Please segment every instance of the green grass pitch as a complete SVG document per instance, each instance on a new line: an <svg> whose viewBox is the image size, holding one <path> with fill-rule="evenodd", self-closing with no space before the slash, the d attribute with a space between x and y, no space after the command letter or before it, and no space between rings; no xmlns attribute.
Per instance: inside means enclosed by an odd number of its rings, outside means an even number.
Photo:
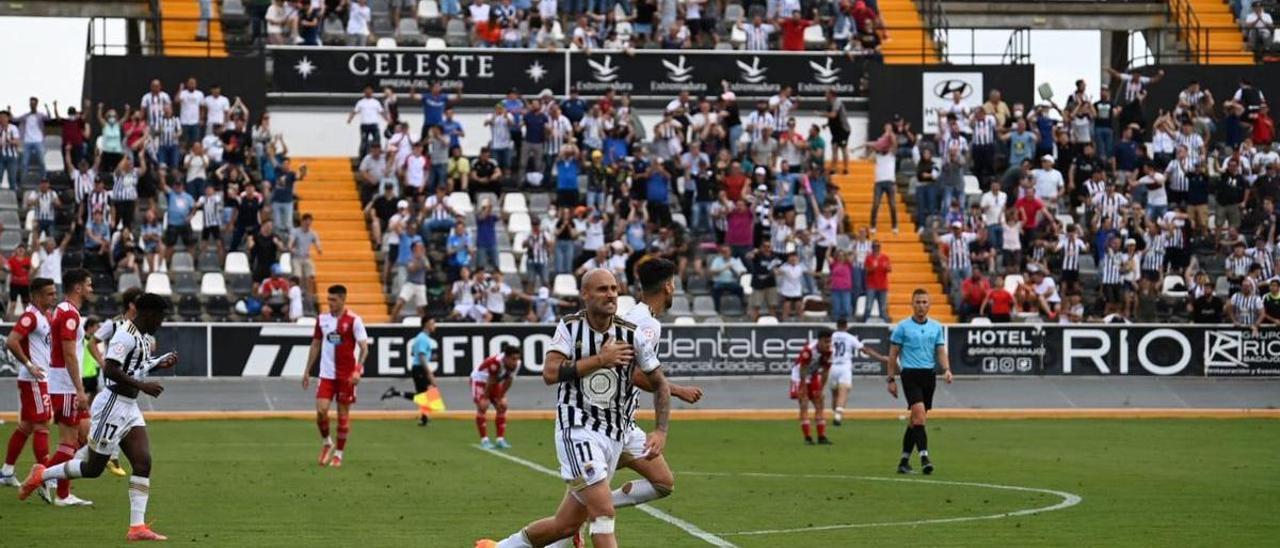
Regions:
<svg viewBox="0 0 1280 548"><path fill-rule="evenodd" d="M1069 492L1082 497L1080 504L1052 512L982 520L915 523L924 520L986 516L1054 505L1063 499L1052 494L966 485L868 479L893 477L904 423L897 421L852 421L830 431L834 447L804 447L795 421L675 421L666 454L678 476L674 495L653 505L741 547L839 546L1273 546L1280 527L1274 512L1280 508L1280 422L1265 420L935 420L930 426L930 446L939 471L930 480L1006 485ZM558 479L478 450L471 421L438 421L423 429L408 421L356 421L342 469L321 469L315 463L319 443L312 422L292 420L157 422L149 426L155 456L149 522L175 542L211 546L383 546L470 547L478 537L502 538L529 521L552 512L564 492ZM125 478L107 477L76 482L76 493L97 503L93 508L54 509L34 498L20 504L11 488L0 492L0 546L26 546L69 539L100 545L123 544L128 515ZM709 546L681 530L633 508L619 511L618 534L622 546ZM509 433L512 455L556 469L550 421L513 421ZM778 529L811 529L798 532L752 535L738 533ZM30 467L29 446L19 463L19 477ZM623 471L613 484L634 477ZM5 440L13 425L0 428Z"/></svg>

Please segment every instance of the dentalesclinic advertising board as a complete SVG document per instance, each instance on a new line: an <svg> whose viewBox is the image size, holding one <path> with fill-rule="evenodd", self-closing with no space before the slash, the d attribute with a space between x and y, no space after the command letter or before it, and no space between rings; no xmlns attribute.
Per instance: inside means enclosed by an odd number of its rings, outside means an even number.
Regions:
<svg viewBox="0 0 1280 548"><path fill-rule="evenodd" d="M1228 326L1159 325L1007 325L985 326L956 325L947 329L948 351L956 374L987 375L1021 375L1280 376L1280 330L1262 330L1257 334ZM157 336L159 351L177 350L182 358L174 371L157 373L191 377L267 377L300 375L304 368L314 327L286 324L167 324ZM823 327L820 323L771 326L733 324L725 325L666 326L658 345L659 357L671 376L787 375L799 350ZM522 374L539 375L555 326L546 324L494 325L441 324L434 338L439 346L431 363L438 376L468 376L473 366L506 344L518 344L522 350ZM409 326L369 326L371 340L366 369L367 376L407 376L411 341L420 331ZM865 343L884 353L888 353L888 326L854 326L850 331ZM856 375L883 375L883 364L860 353L853 362ZM0 354L0 377L16 376L19 365L7 351ZM0 337L12 326L0 325Z"/></svg>

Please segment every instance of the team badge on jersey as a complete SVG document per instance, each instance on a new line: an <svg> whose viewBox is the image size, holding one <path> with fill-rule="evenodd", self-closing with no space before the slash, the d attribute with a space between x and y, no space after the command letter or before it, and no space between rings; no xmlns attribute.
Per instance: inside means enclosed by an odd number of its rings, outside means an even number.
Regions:
<svg viewBox="0 0 1280 548"><path fill-rule="evenodd" d="M587 376L583 385L583 389L589 401L597 407L608 407L615 398L618 391L619 380L617 374L611 369L600 369Z"/></svg>

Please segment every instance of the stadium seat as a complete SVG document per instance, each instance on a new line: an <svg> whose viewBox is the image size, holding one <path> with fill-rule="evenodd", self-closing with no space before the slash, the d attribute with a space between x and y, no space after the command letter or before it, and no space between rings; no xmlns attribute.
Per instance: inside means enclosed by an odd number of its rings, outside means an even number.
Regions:
<svg viewBox="0 0 1280 548"><path fill-rule="evenodd" d="M710 296L705 295L694 297L692 309L695 316L700 317L710 317L718 315L713 300Z"/></svg>
<svg viewBox="0 0 1280 548"><path fill-rule="evenodd" d="M697 321L695 318L687 316L679 316L673 320L674 325L696 325Z"/></svg>
<svg viewBox="0 0 1280 548"><path fill-rule="evenodd" d="M201 295L207 297L221 296L225 297L227 293L226 283L223 274L216 272L212 272L203 274L200 291Z"/></svg>
<svg viewBox="0 0 1280 548"><path fill-rule="evenodd" d="M977 177L973 175L964 175L964 190L966 198L981 196L982 193L980 183ZM968 206L965 204L960 204L964 207Z"/></svg>
<svg viewBox="0 0 1280 548"><path fill-rule="evenodd" d="M448 44L444 39L437 37L427 37L424 48L428 50L444 50L448 48Z"/></svg>
<svg viewBox="0 0 1280 548"><path fill-rule="evenodd" d="M853 313L854 318L860 318L864 315L866 308L866 303L867 299L866 296L858 296L855 302Z"/></svg>
<svg viewBox="0 0 1280 548"><path fill-rule="evenodd" d="M779 324L779 319L773 316L765 315L767 316L761 316L757 319L756 323L759 325L775 325Z"/></svg>
<svg viewBox="0 0 1280 548"><path fill-rule="evenodd" d="M520 192L509 192L502 197L502 212L512 215L519 213L527 214L529 212L527 201L524 194Z"/></svg>
<svg viewBox="0 0 1280 548"><path fill-rule="evenodd" d="M146 292L168 297L172 295L172 290L168 276L157 272L153 272L148 277L146 283Z"/></svg>
<svg viewBox="0 0 1280 548"><path fill-rule="evenodd" d="M667 312L668 315L675 316L686 316L692 314L689 301L686 297L680 296L676 296L672 298L672 303Z"/></svg>
<svg viewBox="0 0 1280 548"><path fill-rule="evenodd" d="M196 215L191 218L190 222L190 226L192 231L194 235L199 236L201 235L204 226L203 215Z"/></svg>
<svg viewBox="0 0 1280 548"><path fill-rule="evenodd" d="M415 315L407 316L402 319L401 325L417 327L421 327L422 323L422 317Z"/></svg>
<svg viewBox="0 0 1280 548"><path fill-rule="evenodd" d="M280 255L278 262L284 275L288 276L292 274L292 254L287 252Z"/></svg>
<svg viewBox="0 0 1280 548"><path fill-rule="evenodd" d="M172 291L179 294L185 295L189 294L193 295L198 292L200 283L196 272L171 272L172 282Z"/></svg>
<svg viewBox="0 0 1280 548"><path fill-rule="evenodd" d="M807 318L827 318L829 310L829 303L824 300L821 296L815 295L808 295L803 298L803 316ZM886 311L881 310L879 315L883 316Z"/></svg>
<svg viewBox="0 0 1280 548"><path fill-rule="evenodd" d="M470 219L475 210L474 205L468 193L463 191L456 191L446 197L446 204L457 213Z"/></svg>
<svg viewBox="0 0 1280 548"><path fill-rule="evenodd" d="M224 272L229 275L251 275L251 270L247 255L242 252L229 252L226 257L226 261L224 267Z"/></svg>
<svg viewBox="0 0 1280 548"><path fill-rule="evenodd" d="M571 274L557 274L554 279L552 292L554 296L559 298L574 297L580 295L576 278Z"/></svg>
<svg viewBox="0 0 1280 548"><path fill-rule="evenodd" d="M127 290L133 288L142 288L142 283L138 274L133 272L127 272L122 274L117 281L117 291L122 293Z"/></svg>
<svg viewBox="0 0 1280 548"><path fill-rule="evenodd" d="M296 319L294 323L298 325L309 326L314 326L318 320L314 317L308 316L304 316Z"/></svg>
<svg viewBox="0 0 1280 548"><path fill-rule="evenodd" d="M500 271L506 276L518 275L520 271L516 260L514 254L507 252L500 252L498 260Z"/></svg>
<svg viewBox="0 0 1280 548"><path fill-rule="evenodd" d="M1015 292L1019 285L1025 282L1023 278L1020 274L1010 274L1005 277L1004 289L1011 293Z"/></svg>
<svg viewBox="0 0 1280 548"><path fill-rule="evenodd" d="M1183 299L1187 297L1188 293L1185 282L1181 276L1172 274L1164 277L1162 283L1162 296L1168 299Z"/></svg>
<svg viewBox="0 0 1280 548"><path fill-rule="evenodd" d="M720 316L727 318L739 318L746 315L745 306L745 302L739 299L734 295L727 295L722 297L721 302Z"/></svg>
<svg viewBox="0 0 1280 548"><path fill-rule="evenodd" d="M734 25L730 32L730 43L736 46L740 47L746 43L746 33L740 28Z"/></svg>
<svg viewBox="0 0 1280 548"><path fill-rule="evenodd" d="M469 46L469 35L464 21L460 18L454 18L449 20L446 26L446 31L444 39L449 47L465 47Z"/></svg>
<svg viewBox="0 0 1280 548"><path fill-rule="evenodd" d="M805 28L803 34L804 43L807 49L814 49L819 48L825 44L827 40L821 25L814 24Z"/></svg>
<svg viewBox="0 0 1280 548"><path fill-rule="evenodd" d="M632 24L628 21L621 21L615 26L615 31L619 39L627 42L634 33Z"/></svg>
<svg viewBox="0 0 1280 548"><path fill-rule="evenodd" d="M751 274L744 274L740 276L739 282L745 296L749 296L753 293L753 288L751 285Z"/></svg>
<svg viewBox="0 0 1280 548"><path fill-rule="evenodd" d="M546 215L549 211L551 207L551 198L549 193L534 193L529 195L528 196L528 209L529 211L539 215Z"/></svg>
<svg viewBox="0 0 1280 548"><path fill-rule="evenodd" d="M677 225L688 228L688 223L687 219L683 213L676 212L671 214L672 222Z"/></svg>
<svg viewBox="0 0 1280 548"><path fill-rule="evenodd" d="M402 18L397 29L400 39L409 43L423 43L423 36L416 19L407 18Z"/></svg>
<svg viewBox="0 0 1280 548"><path fill-rule="evenodd" d="M222 13L223 17L245 16L245 7L242 0L223 0L222 5Z"/></svg>
<svg viewBox="0 0 1280 548"><path fill-rule="evenodd" d="M690 295L698 296L701 295L710 295L710 285L707 279L702 277L691 277L687 285L686 290Z"/></svg>
<svg viewBox="0 0 1280 548"><path fill-rule="evenodd" d="M980 316L978 316L971 319L969 323L972 325L979 325L983 326L992 325L992 321L988 318Z"/></svg>
<svg viewBox="0 0 1280 548"><path fill-rule="evenodd" d="M1219 276L1216 281L1214 291L1215 295L1225 299L1230 295L1230 285L1225 276Z"/></svg>
<svg viewBox="0 0 1280 548"><path fill-rule="evenodd" d="M421 0L417 6L417 18L426 21L439 19L441 16L439 5L436 0Z"/></svg>
<svg viewBox="0 0 1280 548"><path fill-rule="evenodd" d="M398 47L398 45L395 38L389 37L381 37L383 38L378 38L375 47L378 49L394 49Z"/></svg>
<svg viewBox="0 0 1280 548"><path fill-rule="evenodd" d="M511 252L517 259L522 261L521 266L523 271L523 257L525 253L525 244L528 238L529 234L528 232L515 232L512 238Z"/></svg>
<svg viewBox="0 0 1280 548"><path fill-rule="evenodd" d="M741 4L731 3L725 7L723 19L726 28L731 28L735 27L737 23L743 21L745 14L745 10Z"/></svg>
<svg viewBox="0 0 1280 548"><path fill-rule="evenodd" d="M636 304L636 300L634 297L627 295L617 296L616 313L617 315L622 316L628 313Z"/></svg>
<svg viewBox="0 0 1280 548"><path fill-rule="evenodd" d="M188 321L192 322L200 320L203 313L202 307L198 298L194 295L183 295L179 300L176 309L178 315L184 321Z"/></svg>
<svg viewBox="0 0 1280 548"><path fill-rule="evenodd" d="M231 311L231 305L226 296L214 296L208 298L205 303L205 312L215 320L220 321L225 321L230 317Z"/></svg>
<svg viewBox="0 0 1280 548"><path fill-rule="evenodd" d="M191 254L186 252L177 252L173 254L168 270L172 272L195 272L195 261Z"/></svg>
<svg viewBox="0 0 1280 548"><path fill-rule="evenodd" d="M220 257L216 249L209 249L200 255L198 263L198 268L201 273L214 272L221 272L222 268Z"/></svg>
<svg viewBox="0 0 1280 548"><path fill-rule="evenodd" d="M532 231L532 223L528 213L523 213L518 212L510 214L506 223L508 232L516 235L527 234ZM517 249L522 249L523 245L513 245Z"/></svg>

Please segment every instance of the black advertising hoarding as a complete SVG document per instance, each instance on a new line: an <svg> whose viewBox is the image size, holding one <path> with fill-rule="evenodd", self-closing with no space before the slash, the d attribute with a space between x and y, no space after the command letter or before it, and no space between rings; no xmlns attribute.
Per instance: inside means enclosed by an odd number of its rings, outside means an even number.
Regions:
<svg viewBox="0 0 1280 548"><path fill-rule="evenodd" d="M991 90L1001 90L1004 102L1011 106L1015 103L1033 104L1037 102L1035 95L1035 67L1029 64L1025 65L888 65L878 63L867 66L871 82L870 102L874 107L869 111L871 134L878 134L881 127L895 115L899 115L909 122L916 133L931 132L937 121L928 119L936 116L939 105L946 105L954 92L959 91L962 96L962 103L969 106L982 105Z"/></svg>
<svg viewBox="0 0 1280 548"><path fill-rule="evenodd" d="M599 95L610 89L635 96L673 96L682 91L688 91L692 96L719 95L723 90L722 82L728 82L735 94L741 97L767 97L777 94L783 85L791 85L798 96L819 97L832 88L844 98L854 95L866 61L857 57L851 59L841 54L819 53L741 52L678 50L638 50L630 53L611 51L575 52L569 55L569 72L572 82L585 95Z"/></svg>
<svg viewBox="0 0 1280 548"><path fill-rule="evenodd" d="M412 87L421 91L429 88L432 82L439 81L446 90L462 88L464 94L502 96L514 87L526 94L535 95L542 89L550 89L560 96L565 90L565 54L539 50L480 49L453 48L446 50L289 47L273 47L268 50L273 61L271 77L272 93L357 93L367 83L379 90L387 86L399 92L406 92Z"/></svg>
<svg viewBox="0 0 1280 548"><path fill-rule="evenodd" d="M952 326L947 328L947 342L950 361L955 374L1021 375L1040 374L1045 351L1044 332L1039 325L1015 325L973 326Z"/></svg>
<svg viewBox="0 0 1280 548"><path fill-rule="evenodd" d="M1203 376L1205 372L1203 333L1209 331L1201 327L1144 325L1098 325L1054 326L1045 328L1045 342L1044 373L1070 375L1186 376ZM1236 331L1229 328L1220 331Z"/></svg>
<svg viewBox="0 0 1280 548"><path fill-rule="evenodd" d="M147 375L161 377L168 376L203 377L208 375L208 327L203 324L175 324L163 326L156 335L156 343L155 347L157 355L171 351L178 352L179 360L173 369L153 370ZM18 369L21 365L7 349L0 351L0 378L16 376ZM0 324L0 338L6 337L12 328L12 324Z"/></svg>
<svg viewBox="0 0 1280 548"><path fill-rule="evenodd" d="M353 94L369 83L379 90L388 86L403 93L413 87L423 90L437 80L447 89L462 88L465 95L501 97L514 87L526 95L535 95L545 88L562 97L572 85L580 88L584 96L599 96L609 89L637 97L649 96L670 97L685 89L695 96L721 94L723 80L741 97L768 97L776 94L784 84L792 86L798 96L816 98L832 88L845 97L854 96L859 79L865 74L865 59L829 53L741 52L678 50L639 50L631 52L595 50L590 53L540 50L451 48L447 50L286 47L267 48L272 61L271 92L281 94Z"/></svg>
<svg viewBox="0 0 1280 548"><path fill-rule="evenodd" d="M265 73L263 56L235 56L223 58L170 57L147 55L94 55L85 60L84 96L94 103L103 102L105 109L114 108L120 111L125 103L137 106L148 89L148 83L153 79L160 80L164 89L176 103L178 86L190 78L197 78L199 88L207 92L212 83L221 85L223 95L233 102L236 97L241 98L255 118L266 109L266 80L260 76Z"/></svg>
<svg viewBox="0 0 1280 548"><path fill-rule="evenodd" d="M1248 329L1210 329L1203 329L1204 360L1205 372L1207 376L1280 376L1280 330L1266 329L1260 330L1256 336Z"/></svg>

